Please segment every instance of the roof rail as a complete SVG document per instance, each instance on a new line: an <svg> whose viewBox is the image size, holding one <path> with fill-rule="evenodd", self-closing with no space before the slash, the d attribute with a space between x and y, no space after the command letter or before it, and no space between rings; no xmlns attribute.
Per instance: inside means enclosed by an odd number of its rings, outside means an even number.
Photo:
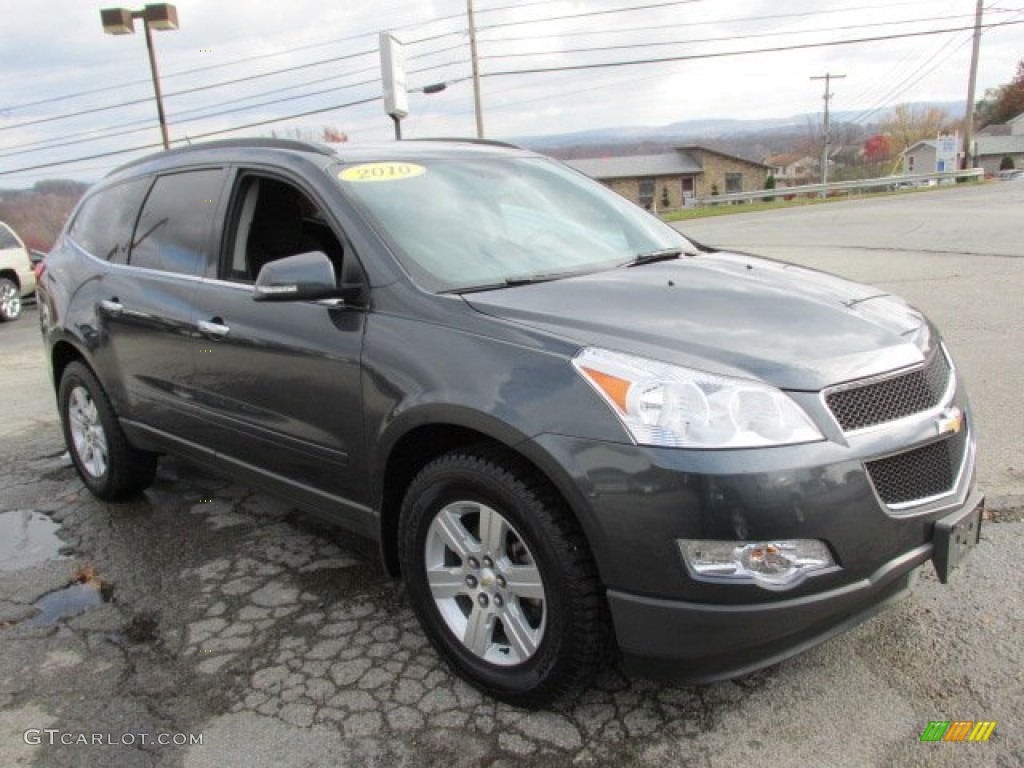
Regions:
<svg viewBox="0 0 1024 768"><path fill-rule="evenodd" d="M139 165L157 158L187 153L204 149L229 148L271 148L296 151L310 152L328 156L334 156L333 149L323 144L290 139L285 139L258 137L223 139L180 146L172 149L150 154L125 163L107 174L108 176L121 170Z"/></svg>
<svg viewBox="0 0 1024 768"><path fill-rule="evenodd" d="M432 141L462 143L485 145L515 149L523 149L519 146L508 142L482 138L462 137L423 137L419 138L402 139L404 141Z"/></svg>

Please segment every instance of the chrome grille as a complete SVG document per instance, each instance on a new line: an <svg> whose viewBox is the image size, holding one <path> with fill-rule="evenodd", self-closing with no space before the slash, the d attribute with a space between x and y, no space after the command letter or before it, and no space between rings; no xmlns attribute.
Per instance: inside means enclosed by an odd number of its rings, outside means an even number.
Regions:
<svg viewBox="0 0 1024 768"><path fill-rule="evenodd" d="M826 403L845 433L906 417L938 406L949 385L951 366L940 347L924 367L905 373L859 385L855 384L827 392L825 396Z"/></svg>
<svg viewBox="0 0 1024 768"><path fill-rule="evenodd" d="M879 496L888 506L903 505L946 494L954 490L963 462L968 440L966 427L958 433L949 437L918 448L866 463L866 469Z"/></svg>

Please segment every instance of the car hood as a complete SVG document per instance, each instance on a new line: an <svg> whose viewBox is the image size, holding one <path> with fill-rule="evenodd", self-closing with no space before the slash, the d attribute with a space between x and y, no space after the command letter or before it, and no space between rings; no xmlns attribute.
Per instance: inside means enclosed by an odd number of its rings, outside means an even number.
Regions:
<svg viewBox="0 0 1024 768"><path fill-rule="evenodd" d="M874 287L862 285L807 268L744 254L718 252L666 262L618 269L547 282L463 295L465 300L477 311L555 334L583 346L598 346L716 373L759 379L785 389L816 391L826 386L922 362L938 337L924 316L901 299Z"/></svg>

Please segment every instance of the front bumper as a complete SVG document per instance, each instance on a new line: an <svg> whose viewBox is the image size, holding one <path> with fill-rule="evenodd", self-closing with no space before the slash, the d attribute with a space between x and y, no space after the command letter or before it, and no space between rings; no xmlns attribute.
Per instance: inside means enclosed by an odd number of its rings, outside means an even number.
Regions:
<svg viewBox="0 0 1024 768"><path fill-rule="evenodd" d="M736 676L794 655L863 621L907 591L914 570L933 556L937 520L955 517L982 504L982 495L974 489L975 441L968 430L963 468L951 492L907 511L886 506L876 492L864 463L929 439L919 426L907 425L902 432L869 435L856 445L832 442L755 451L680 451L545 435L536 440L537 447L557 462L562 478L560 485L579 516L603 578L619 645L629 670L661 679L704 682ZM816 539L826 542L839 568L810 577L788 590L768 590L753 584L724 584L698 580L689 574L676 543L681 539L747 540Z"/></svg>
<svg viewBox="0 0 1024 768"><path fill-rule="evenodd" d="M916 568L933 556L933 544L926 543L885 564L868 578L836 589L775 602L734 605L717 605L656 599L610 590L608 600L627 672L666 681L706 683L742 675L789 658L863 622L906 594ZM979 493L968 502L975 506L982 502Z"/></svg>

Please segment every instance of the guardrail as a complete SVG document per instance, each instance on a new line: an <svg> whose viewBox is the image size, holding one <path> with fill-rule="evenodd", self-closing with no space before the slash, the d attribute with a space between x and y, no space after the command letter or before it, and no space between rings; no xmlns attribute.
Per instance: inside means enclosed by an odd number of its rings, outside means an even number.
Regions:
<svg viewBox="0 0 1024 768"><path fill-rule="evenodd" d="M815 194L827 196L834 191L850 191L882 188L895 189L907 185L921 186L929 184L934 180L938 185L945 181L954 182L960 179L975 179L984 177L984 168L974 168L965 170L893 176L872 179L832 182L825 184L813 184L756 191L721 194L687 201L688 207L771 199L776 199Z"/></svg>

